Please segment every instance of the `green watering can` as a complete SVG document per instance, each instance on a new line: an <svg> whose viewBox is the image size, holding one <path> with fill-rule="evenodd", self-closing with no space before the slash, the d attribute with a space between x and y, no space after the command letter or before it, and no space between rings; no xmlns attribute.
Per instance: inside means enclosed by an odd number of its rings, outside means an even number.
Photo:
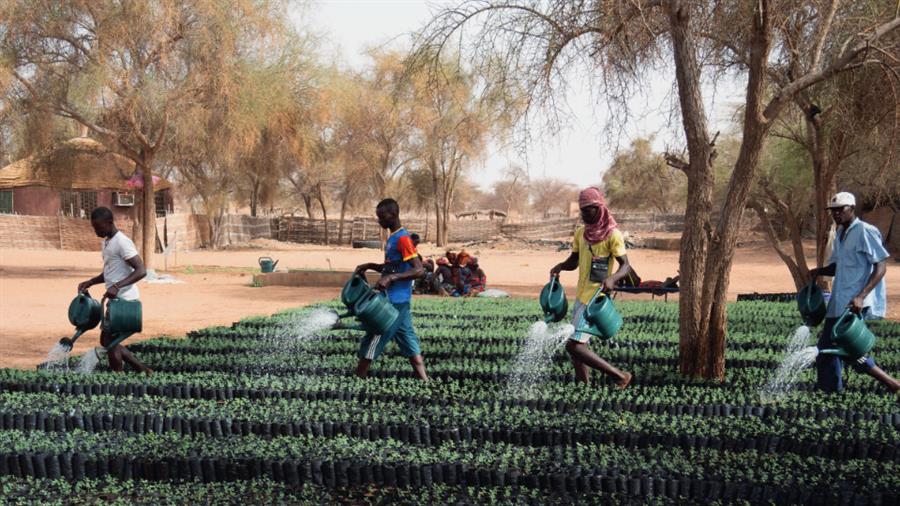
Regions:
<svg viewBox="0 0 900 506"><path fill-rule="evenodd" d="M341 302L351 311L353 307L359 300L373 292L365 278L359 275L355 274L345 283L341 293Z"/></svg>
<svg viewBox="0 0 900 506"><path fill-rule="evenodd" d="M541 308L544 314L544 319L545 323L558 322L563 320L566 316L568 312L568 302L563 288L557 276L551 276L550 280L543 288L540 294L539 300Z"/></svg>
<svg viewBox="0 0 900 506"><path fill-rule="evenodd" d="M614 336L621 327L623 323L623 319L620 313L616 310L610 297L606 296L603 292L601 287L594 295L584 310L583 319L585 326L576 329L576 332L584 332L598 337L602 339L608 339Z"/></svg>
<svg viewBox="0 0 900 506"><path fill-rule="evenodd" d="M360 322L363 329L374 335L384 335L392 327L399 317L399 313L395 307L391 304L386 293L373 293L358 300L353 309L354 314Z"/></svg>
<svg viewBox="0 0 900 506"><path fill-rule="evenodd" d="M69 305L69 320L76 328L76 334L71 338L63 338L58 342L65 347L66 351L70 351L79 337L85 332L94 328L102 322L104 330L108 330L115 338L105 349L111 349L133 334L142 331L142 309L140 301L129 301L122 299L107 300L105 297L98 302L85 292L81 292ZM105 318L103 309L104 303L106 307Z"/></svg>
<svg viewBox="0 0 900 506"><path fill-rule="evenodd" d="M797 301L798 309L802 317L805 324L810 327L814 327L820 324L824 320L827 311L827 307L822 290L813 282L800 289L797 295Z"/></svg>
<svg viewBox="0 0 900 506"><path fill-rule="evenodd" d="M820 349L818 353L836 355L851 360L855 360L866 355L874 346L876 337L867 327L862 316L853 313L847 308L834 325L832 333L832 339L836 347L829 349Z"/></svg>
<svg viewBox="0 0 900 506"><path fill-rule="evenodd" d="M114 336L114 340L106 347L107 350L112 349L133 334L138 333L142 331L142 303L138 300L126 300L117 298L107 301L107 308L106 317L103 322L103 329L108 331Z"/></svg>
<svg viewBox="0 0 900 506"><path fill-rule="evenodd" d="M385 293L374 292L363 277L355 275L345 284L341 297L342 301L347 308L348 312L337 317L341 319L355 315L360 325L347 325L340 323L335 324L334 329L360 330L375 335L383 335L392 327L399 317L399 312L390 302Z"/></svg>
<svg viewBox="0 0 900 506"><path fill-rule="evenodd" d="M258 260L262 273L270 273L274 272L276 266L279 260L274 260L270 257L260 257Z"/></svg>
<svg viewBox="0 0 900 506"><path fill-rule="evenodd" d="M62 338L59 342L60 345L64 346L67 352L71 350L76 340L84 333L98 326L102 318L102 303L95 300L86 292L81 292L71 302L68 309L68 318L70 322L77 329L72 338Z"/></svg>

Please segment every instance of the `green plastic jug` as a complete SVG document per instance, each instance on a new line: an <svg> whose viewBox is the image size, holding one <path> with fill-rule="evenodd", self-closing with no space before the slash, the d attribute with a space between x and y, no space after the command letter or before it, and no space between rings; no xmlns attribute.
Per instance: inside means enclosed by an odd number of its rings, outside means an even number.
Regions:
<svg viewBox="0 0 900 506"><path fill-rule="evenodd" d="M397 320L399 316L399 312L390 302L385 293L372 293L357 301L352 311L360 322L362 329L373 335L384 335L393 325Z"/></svg>
<svg viewBox="0 0 900 506"><path fill-rule="evenodd" d="M274 272L276 266L279 260L274 260L270 257L260 257L258 260L262 273L270 273Z"/></svg>
<svg viewBox="0 0 900 506"><path fill-rule="evenodd" d="M107 301L106 314L102 327L113 335L115 339L105 348L111 349L135 333L142 332L142 306L139 300L131 301L117 298Z"/></svg>
<svg viewBox="0 0 900 506"><path fill-rule="evenodd" d="M807 326L814 327L820 324L824 319L826 315L827 309L822 290L813 282L800 289L797 295L797 305L804 322Z"/></svg>
<svg viewBox="0 0 900 506"><path fill-rule="evenodd" d="M352 312L354 305L364 297L372 293L372 290L369 286L367 281L364 277L354 274L345 284L341 293L341 302Z"/></svg>
<svg viewBox="0 0 900 506"><path fill-rule="evenodd" d="M65 347L67 351L71 350L76 340L84 333L98 326L102 318L102 304L93 298L86 292L80 292L71 302L68 309L68 318L70 322L76 329L76 331L72 338L63 338L58 342Z"/></svg>
<svg viewBox="0 0 900 506"><path fill-rule="evenodd" d="M867 327L862 316L853 313L847 308L834 325L832 333L832 339L835 344L835 348L819 350L819 353L836 355L854 360L864 356L874 347L876 337Z"/></svg>
<svg viewBox="0 0 900 506"><path fill-rule="evenodd" d="M568 302L563 288L557 276L552 276L549 282L543 288L540 294L539 300L544 316L544 321L547 323L562 321L566 316L568 312Z"/></svg>
<svg viewBox="0 0 900 506"><path fill-rule="evenodd" d="M608 339L614 336L621 327L623 323L623 319L620 313L616 310L610 297L603 293L602 289L598 289L584 310L584 325L576 330L576 332L584 332L598 337L602 339Z"/></svg>

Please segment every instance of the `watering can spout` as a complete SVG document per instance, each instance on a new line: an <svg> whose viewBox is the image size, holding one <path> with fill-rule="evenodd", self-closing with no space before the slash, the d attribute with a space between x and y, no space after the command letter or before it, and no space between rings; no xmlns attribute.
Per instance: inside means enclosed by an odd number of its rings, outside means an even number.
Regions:
<svg viewBox="0 0 900 506"><path fill-rule="evenodd" d="M849 357L849 354L842 350L834 348L830 349L819 349L818 353L825 355L833 355L841 357Z"/></svg>
<svg viewBox="0 0 900 506"><path fill-rule="evenodd" d="M280 260L275 260L273 264L272 265L272 269L274 270Z"/></svg>
<svg viewBox="0 0 900 506"><path fill-rule="evenodd" d="M80 334L81 333L77 333L74 338L68 338L64 337L59 340L59 344L63 347L66 352L70 352L73 348L75 341Z"/></svg>

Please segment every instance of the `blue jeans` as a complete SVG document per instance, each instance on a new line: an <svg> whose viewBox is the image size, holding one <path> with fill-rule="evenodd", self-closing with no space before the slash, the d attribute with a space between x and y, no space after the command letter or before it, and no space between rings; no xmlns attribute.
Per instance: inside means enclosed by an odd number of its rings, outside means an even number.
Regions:
<svg viewBox="0 0 900 506"><path fill-rule="evenodd" d="M858 372L865 373L876 365L873 359L869 357L862 357L857 360L850 361L837 355L825 354L819 354L816 358L817 380L817 388L826 392L839 392L843 391L842 376L842 367L845 360ZM832 338L833 327L839 318L826 318L822 331L819 335L817 345L819 349L835 348ZM868 311L867 307L863 314Z"/></svg>
<svg viewBox="0 0 900 506"><path fill-rule="evenodd" d="M380 336L367 334L360 343L358 358L363 359L374 360L381 355L386 345L392 341L396 341L404 357L411 358L421 354L419 340L412 325L410 303L391 303L399 312L397 320L385 334Z"/></svg>

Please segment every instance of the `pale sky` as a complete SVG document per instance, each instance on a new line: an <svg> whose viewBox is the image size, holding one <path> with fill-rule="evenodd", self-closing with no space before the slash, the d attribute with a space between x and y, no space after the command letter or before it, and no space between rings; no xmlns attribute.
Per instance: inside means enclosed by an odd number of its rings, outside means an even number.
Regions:
<svg viewBox="0 0 900 506"><path fill-rule="evenodd" d="M669 111L674 73L666 72L653 81L646 93L630 102L632 110L636 111L635 118L622 135L612 139L604 130L606 107L592 99L587 85L573 80L566 101L573 114L568 128L553 135L532 136L524 160L518 149L493 146L481 166L472 167L468 176L485 190L502 177L505 170L511 164L524 165L532 178L553 177L560 178L580 186L598 182L614 157L617 147L626 148L633 137L655 135L655 149L683 146L683 137L669 125ZM326 37L323 46L326 57L334 59L340 66L359 69L367 65L366 48L382 46L403 49L409 48L409 33L424 26L438 6L458 2L410 0L318 0L294 15L295 21ZM720 84L715 93L707 86L708 110L712 119L711 131L728 129L735 98L743 94L743 85L735 83ZM681 118L674 117L677 126Z"/></svg>

